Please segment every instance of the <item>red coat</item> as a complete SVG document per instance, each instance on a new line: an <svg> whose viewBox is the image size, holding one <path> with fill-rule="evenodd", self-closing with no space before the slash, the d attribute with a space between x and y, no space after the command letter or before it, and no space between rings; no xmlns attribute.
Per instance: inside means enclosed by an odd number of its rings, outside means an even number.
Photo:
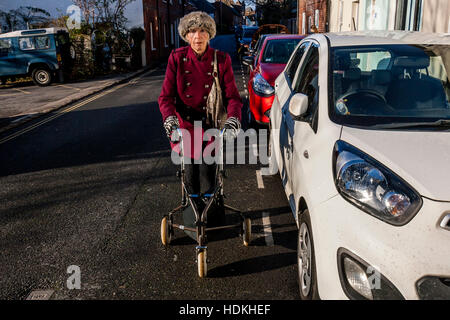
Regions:
<svg viewBox="0 0 450 320"><path fill-rule="evenodd" d="M190 46L186 46L175 50L170 54L161 93L158 100L160 111L164 120L169 116L177 115L181 128L189 131L192 139L191 144L193 147L194 131L193 123L182 117L179 111L181 107L184 110L183 117L190 114L189 110L198 114L206 114L206 102L214 80L213 75L214 49L208 46L200 61ZM227 110L228 117L235 117L241 120L241 114L242 102L235 81L230 56L226 53L218 51L217 55L219 79L223 95L223 102ZM198 158L200 154L201 150L194 150L192 147L191 158ZM199 137L203 137L203 133Z"/></svg>

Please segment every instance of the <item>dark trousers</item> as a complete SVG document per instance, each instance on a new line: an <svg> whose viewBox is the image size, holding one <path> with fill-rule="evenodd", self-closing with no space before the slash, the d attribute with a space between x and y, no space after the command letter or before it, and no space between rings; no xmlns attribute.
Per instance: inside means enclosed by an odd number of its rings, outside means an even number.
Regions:
<svg viewBox="0 0 450 320"><path fill-rule="evenodd" d="M185 164L185 183L186 189L189 194L207 193L211 193L215 190L216 170L216 164L209 165L204 163L200 164Z"/></svg>

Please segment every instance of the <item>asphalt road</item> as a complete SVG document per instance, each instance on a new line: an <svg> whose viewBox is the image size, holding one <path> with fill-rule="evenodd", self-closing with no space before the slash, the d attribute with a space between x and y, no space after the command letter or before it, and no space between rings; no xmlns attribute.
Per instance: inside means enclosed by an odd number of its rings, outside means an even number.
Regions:
<svg viewBox="0 0 450 320"><path fill-rule="evenodd" d="M263 177L263 187L257 180L256 172L262 165L232 165L227 167L229 176L225 183L226 202L249 214L253 222L253 239L249 247L244 247L237 230L223 231L210 235L208 246L208 278L198 279L195 258L195 242L178 230L171 245L165 248L160 241L160 225L162 216L180 203L180 181L175 175L177 167L171 162L169 144L165 136L157 103L165 71L161 68L114 88L90 102L70 106L63 112L50 114L0 136L0 274L0 299L26 299L34 290L52 290L51 299L271 299L290 300L298 298L296 259L297 230L278 175ZM81 273L80 289L69 289L66 282L73 273L68 272L68 266L78 266ZM235 75L238 87L245 96L241 65L235 64Z"/></svg>

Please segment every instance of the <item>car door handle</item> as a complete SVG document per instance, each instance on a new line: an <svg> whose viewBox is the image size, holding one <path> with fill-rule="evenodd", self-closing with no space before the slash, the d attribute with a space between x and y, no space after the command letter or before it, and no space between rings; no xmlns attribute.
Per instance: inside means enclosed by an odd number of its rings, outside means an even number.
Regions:
<svg viewBox="0 0 450 320"><path fill-rule="evenodd" d="M307 159L309 159L309 154L307 150L306 149L303 153L303 156Z"/></svg>

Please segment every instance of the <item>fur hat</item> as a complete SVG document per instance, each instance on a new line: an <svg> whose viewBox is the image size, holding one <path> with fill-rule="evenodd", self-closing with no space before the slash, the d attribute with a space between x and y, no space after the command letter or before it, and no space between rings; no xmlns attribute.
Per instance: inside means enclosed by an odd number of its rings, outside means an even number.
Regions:
<svg viewBox="0 0 450 320"><path fill-rule="evenodd" d="M187 42L186 36L189 31L197 28L201 28L208 32L211 40L216 34L216 25L214 19L206 13L201 11L196 11L188 14L181 18L179 23L178 30L179 34L184 41Z"/></svg>

